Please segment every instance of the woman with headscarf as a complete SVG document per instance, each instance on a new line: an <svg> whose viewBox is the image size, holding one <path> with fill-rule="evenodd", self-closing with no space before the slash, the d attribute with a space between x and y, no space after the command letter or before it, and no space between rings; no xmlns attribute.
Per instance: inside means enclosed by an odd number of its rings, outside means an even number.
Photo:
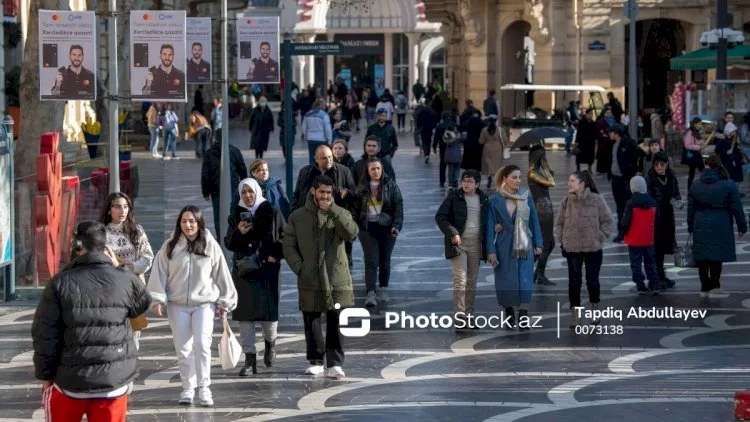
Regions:
<svg viewBox="0 0 750 422"><path fill-rule="evenodd" d="M257 373L255 339L256 321L261 323L265 343L264 362L267 367L272 366L275 358L275 343L277 335L279 308L279 275L282 256L282 238L285 222L279 210L271 205L263 196L261 188L256 179L248 178L241 181L239 185L240 200L230 216L228 229L224 242L228 250L234 252L234 266L232 276L238 295L238 304L232 315L232 320L240 322L240 338L246 362L238 375L247 376Z"/></svg>
<svg viewBox="0 0 750 422"><path fill-rule="evenodd" d="M479 140L479 144L483 145L482 158L482 174L487 176L487 189L490 189L493 177L503 165L503 151L506 147L506 137L503 128L497 126L497 115L489 115L487 118L488 126L482 129Z"/></svg>
<svg viewBox="0 0 750 422"><path fill-rule="evenodd" d="M535 145L530 149L529 154L528 184L539 218L544 246L542 255L539 257L534 275L534 283L541 285L556 285L546 277L545 272L548 259L555 245L553 231L554 233L554 211L550 196L549 189L555 186L554 173L550 168L546 156L546 152L544 147L540 145Z"/></svg>
<svg viewBox="0 0 750 422"><path fill-rule="evenodd" d="M679 202L681 198L676 174L669 166L670 157L664 150L654 154L653 165L647 172L646 179L648 187L648 193L657 203L658 219L655 232L654 245L655 257L658 276L667 288L675 287L675 282L667 278L664 267L664 255L674 254L675 236L675 215L673 204L681 206Z"/></svg>
<svg viewBox="0 0 750 422"><path fill-rule="evenodd" d="M615 143L610 138L608 129L616 123L612 110L606 107L596 124L597 134L596 169L597 173L609 174L612 164L612 150Z"/></svg>
<svg viewBox="0 0 750 422"><path fill-rule="evenodd" d="M507 165L496 174L495 181L497 192L491 196L484 238L488 260L494 269L495 286L498 303L504 310L505 317L510 316L510 328L528 329L529 325L527 305L531 302L533 289L534 256L542 255L543 241L538 217L534 203L527 189L521 186L521 169L514 165ZM514 307L518 308L517 320Z"/></svg>

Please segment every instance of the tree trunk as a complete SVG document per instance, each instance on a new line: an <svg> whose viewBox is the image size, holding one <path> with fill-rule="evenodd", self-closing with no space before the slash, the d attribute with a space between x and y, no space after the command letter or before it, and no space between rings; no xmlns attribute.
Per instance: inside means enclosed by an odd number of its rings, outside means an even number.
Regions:
<svg viewBox="0 0 750 422"><path fill-rule="evenodd" d="M21 121L18 140L15 151L15 178L29 176L35 173L35 162L40 150L40 138L42 133L53 131L62 132L65 101L40 101L38 14L39 9L60 10L60 0L31 0L28 22L28 34L24 50L20 88Z"/></svg>

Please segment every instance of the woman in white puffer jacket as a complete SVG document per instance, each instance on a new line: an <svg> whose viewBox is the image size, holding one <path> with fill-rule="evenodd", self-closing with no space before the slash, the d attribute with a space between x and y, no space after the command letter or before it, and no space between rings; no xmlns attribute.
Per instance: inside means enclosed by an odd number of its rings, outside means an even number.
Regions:
<svg viewBox="0 0 750 422"><path fill-rule="evenodd" d="M162 316L165 303L179 364L179 370L183 388L179 400L179 404L192 404L195 388L199 387L199 401L202 406L213 406L210 384L211 347L215 313L223 317L235 308L237 303L237 293L221 247L206 228L202 213L197 207L190 205L183 208L179 215L174 232L156 255L148 284L153 300L152 310L157 316Z"/></svg>

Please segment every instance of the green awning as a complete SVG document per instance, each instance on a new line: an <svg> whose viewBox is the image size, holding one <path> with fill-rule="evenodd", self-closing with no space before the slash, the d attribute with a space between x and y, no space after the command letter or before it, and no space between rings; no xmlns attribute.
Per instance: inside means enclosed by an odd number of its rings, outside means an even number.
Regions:
<svg viewBox="0 0 750 422"><path fill-rule="evenodd" d="M704 48L670 59L670 66L672 70L699 70L712 69L716 67L716 49ZM728 50L728 65L743 63L750 63L750 45L740 45Z"/></svg>

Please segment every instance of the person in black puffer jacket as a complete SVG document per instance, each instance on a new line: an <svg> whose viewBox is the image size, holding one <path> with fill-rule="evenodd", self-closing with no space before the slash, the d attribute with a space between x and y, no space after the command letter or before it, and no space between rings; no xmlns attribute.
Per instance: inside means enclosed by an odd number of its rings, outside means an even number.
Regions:
<svg viewBox="0 0 750 422"><path fill-rule="evenodd" d="M33 340L35 377L43 382L43 399L48 419L81 419L87 408L71 404L83 400L95 401L113 413L113 420L124 420L127 410L127 394L132 388L132 382L138 375L137 352L129 320L146 312L151 304L151 296L139 278L131 272L114 266L116 259L106 245L106 227L99 222L83 222L78 225L76 232L77 257L48 283L36 310L31 330Z"/></svg>
<svg viewBox="0 0 750 422"><path fill-rule="evenodd" d="M387 290L389 282L391 267L390 261L397 237L402 229L404 217L402 196L398 185L385 173L381 159L372 157L367 163L365 174L362 178L356 190L356 199L355 210L352 214L360 228L359 237L362 247L365 260L365 278L367 291L366 306L376 306L375 288L376 278L379 282L378 300L382 302L389 302Z"/></svg>
<svg viewBox="0 0 750 422"><path fill-rule="evenodd" d="M207 200L211 199L213 211L216 239L220 239L220 220L229 216L220 216L220 183L221 177L220 173L222 148L221 141L219 140L214 142L205 157L202 164L201 185L203 197ZM230 173L230 187L234 187L238 186L240 181L248 177L248 172L241 151L236 147L229 143ZM239 196L235 189L230 189L232 195L229 209L232 209L233 205L239 202Z"/></svg>

